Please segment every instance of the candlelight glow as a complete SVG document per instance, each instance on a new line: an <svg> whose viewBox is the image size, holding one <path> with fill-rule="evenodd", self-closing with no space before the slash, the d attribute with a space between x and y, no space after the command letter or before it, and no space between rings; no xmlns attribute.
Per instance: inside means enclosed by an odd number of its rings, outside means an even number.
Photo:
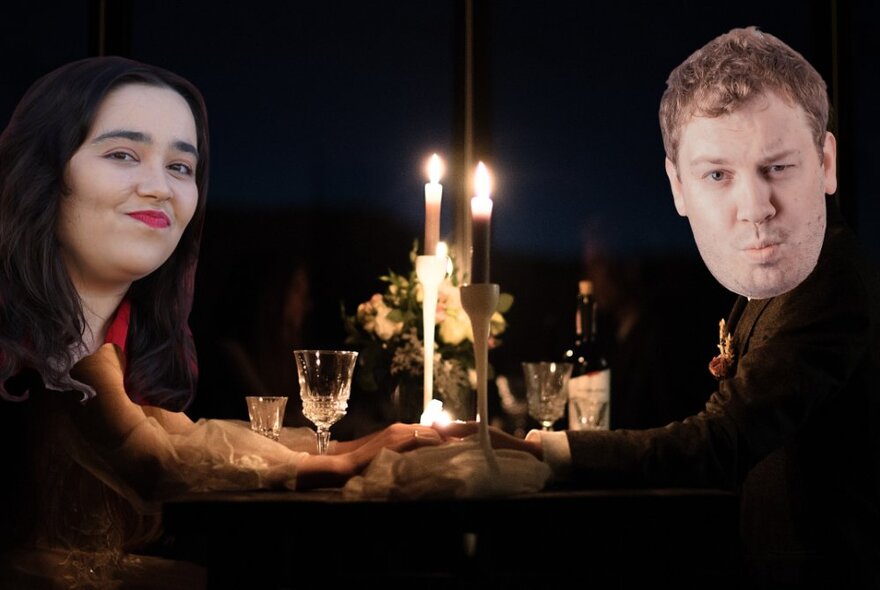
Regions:
<svg viewBox="0 0 880 590"><path fill-rule="evenodd" d="M430 159L428 166L428 173L431 184L437 184L442 176L444 171L444 163L435 152Z"/></svg>
<svg viewBox="0 0 880 590"><path fill-rule="evenodd" d="M444 411L442 401L437 399L432 399L421 416L420 421L420 425L427 426L431 426L432 424L447 425L452 421L451 417L448 412Z"/></svg>
<svg viewBox="0 0 880 590"><path fill-rule="evenodd" d="M489 198L491 191L491 178L487 168L483 162L479 162L476 169L475 176L475 188L476 196L482 198Z"/></svg>
<svg viewBox="0 0 880 590"><path fill-rule="evenodd" d="M436 252L436 256L446 258L446 276L451 276L454 271L454 266L452 260L449 256L447 243L440 241L437 245Z"/></svg>

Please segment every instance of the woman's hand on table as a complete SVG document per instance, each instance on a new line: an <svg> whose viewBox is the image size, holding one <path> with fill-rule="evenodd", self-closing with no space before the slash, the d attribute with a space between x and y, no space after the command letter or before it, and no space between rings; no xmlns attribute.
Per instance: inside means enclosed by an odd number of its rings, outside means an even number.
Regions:
<svg viewBox="0 0 880 590"><path fill-rule="evenodd" d="M298 468L297 489L303 489L344 485L347 480L363 471L382 449L386 448L398 452L404 452L424 446L432 446L441 444L445 441L438 432L429 426L396 423L372 434L351 441L337 442L332 455L309 455L303 459Z"/></svg>
<svg viewBox="0 0 880 590"><path fill-rule="evenodd" d="M332 448L332 454L340 455L354 452L363 447L375 444L382 444L393 450L401 452L426 445L443 443L442 437L432 427L413 424L395 423L383 429L350 441L336 441Z"/></svg>
<svg viewBox="0 0 880 590"><path fill-rule="evenodd" d="M445 441L438 432L429 426L414 424L395 423L379 431L352 441L344 442L338 442L335 448L335 454L348 454L354 459L357 472L365 468L381 449L386 448L398 452L405 452L423 446L431 446L441 444Z"/></svg>

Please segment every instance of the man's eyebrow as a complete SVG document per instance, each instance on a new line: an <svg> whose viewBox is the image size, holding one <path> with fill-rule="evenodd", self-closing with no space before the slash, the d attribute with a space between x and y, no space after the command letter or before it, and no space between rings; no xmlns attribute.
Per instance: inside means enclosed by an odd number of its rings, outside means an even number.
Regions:
<svg viewBox="0 0 880 590"><path fill-rule="evenodd" d="M706 155L707 156L699 156L691 160L689 163L691 167L703 164L720 165L725 165L729 162L726 158Z"/></svg>
<svg viewBox="0 0 880 590"><path fill-rule="evenodd" d="M708 155L703 155L693 159L688 163L691 167L703 164L717 165L721 166L729 164L729 160L725 157ZM800 150L794 149L787 149L772 153L760 159L763 164L767 164L799 155Z"/></svg>
<svg viewBox="0 0 880 590"><path fill-rule="evenodd" d="M793 156L797 156L800 154L800 150L794 149L788 149L773 153L762 159L764 163L769 163L790 158Z"/></svg>
<svg viewBox="0 0 880 590"><path fill-rule="evenodd" d="M122 129L108 131L101 134L92 141L93 144L111 139L120 138L142 143L151 144L153 139L149 134L137 131ZM199 156L197 148L189 142L182 140L176 140L171 144L174 149L191 154L198 158Z"/></svg>

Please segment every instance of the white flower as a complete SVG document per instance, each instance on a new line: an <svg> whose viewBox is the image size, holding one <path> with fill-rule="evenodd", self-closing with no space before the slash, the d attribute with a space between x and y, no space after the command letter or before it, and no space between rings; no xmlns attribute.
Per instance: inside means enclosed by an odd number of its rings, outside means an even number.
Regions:
<svg viewBox="0 0 880 590"><path fill-rule="evenodd" d="M370 300L359 305L357 313L357 318L363 327L365 331L375 333L382 341L387 341L396 335L400 334L403 328L403 322L396 322L388 319L388 315L392 310L385 302L381 294L374 294Z"/></svg>
<svg viewBox="0 0 880 590"><path fill-rule="evenodd" d="M375 333L381 340L388 341L393 337L401 333L404 325L403 322L395 322L388 319L387 316L391 309L386 307L385 313L377 315L375 323Z"/></svg>
<svg viewBox="0 0 880 590"><path fill-rule="evenodd" d="M382 297L380 294L374 294L371 299L360 304L357 309L356 318L357 321L368 334L374 332L375 326L375 320L377 312L376 305L379 304L383 304Z"/></svg>
<svg viewBox="0 0 880 590"><path fill-rule="evenodd" d="M477 374L476 369L472 368L468 368L468 379L471 389L476 390L477 388Z"/></svg>
<svg viewBox="0 0 880 590"><path fill-rule="evenodd" d="M465 340L473 341L473 332L471 323L467 315L462 308L454 309L447 308L445 317L439 326L439 335L444 343L454 346L459 344Z"/></svg>
<svg viewBox="0 0 880 590"><path fill-rule="evenodd" d="M506 329L507 325L506 320L503 315L498 312L494 312L490 320L490 336L496 336L502 334Z"/></svg>
<svg viewBox="0 0 880 590"><path fill-rule="evenodd" d="M435 317L436 323L439 324L443 322L446 316L446 307L461 308L460 297L460 291L458 287L454 286L448 276L439 284L437 307Z"/></svg>
<svg viewBox="0 0 880 590"><path fill-rule="evenodd" d="M473 341L473 330L468 316L461 306L460 289L447 280L440 284L438 300L438 311L437 316L439 327L439 337L444 343L454 346L459 344L465 340Z"/></svg>

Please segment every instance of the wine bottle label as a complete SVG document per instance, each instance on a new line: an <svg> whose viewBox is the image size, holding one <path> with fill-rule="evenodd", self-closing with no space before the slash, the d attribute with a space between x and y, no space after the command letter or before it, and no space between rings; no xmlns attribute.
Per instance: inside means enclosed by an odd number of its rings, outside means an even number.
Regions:
<svg viewBox="0 0 880 590"><path fill-rule="evenodd" d="M610 418L610 369L604 369L569 379L569 400L568 405L570 430L609 430Z"/></svg>

